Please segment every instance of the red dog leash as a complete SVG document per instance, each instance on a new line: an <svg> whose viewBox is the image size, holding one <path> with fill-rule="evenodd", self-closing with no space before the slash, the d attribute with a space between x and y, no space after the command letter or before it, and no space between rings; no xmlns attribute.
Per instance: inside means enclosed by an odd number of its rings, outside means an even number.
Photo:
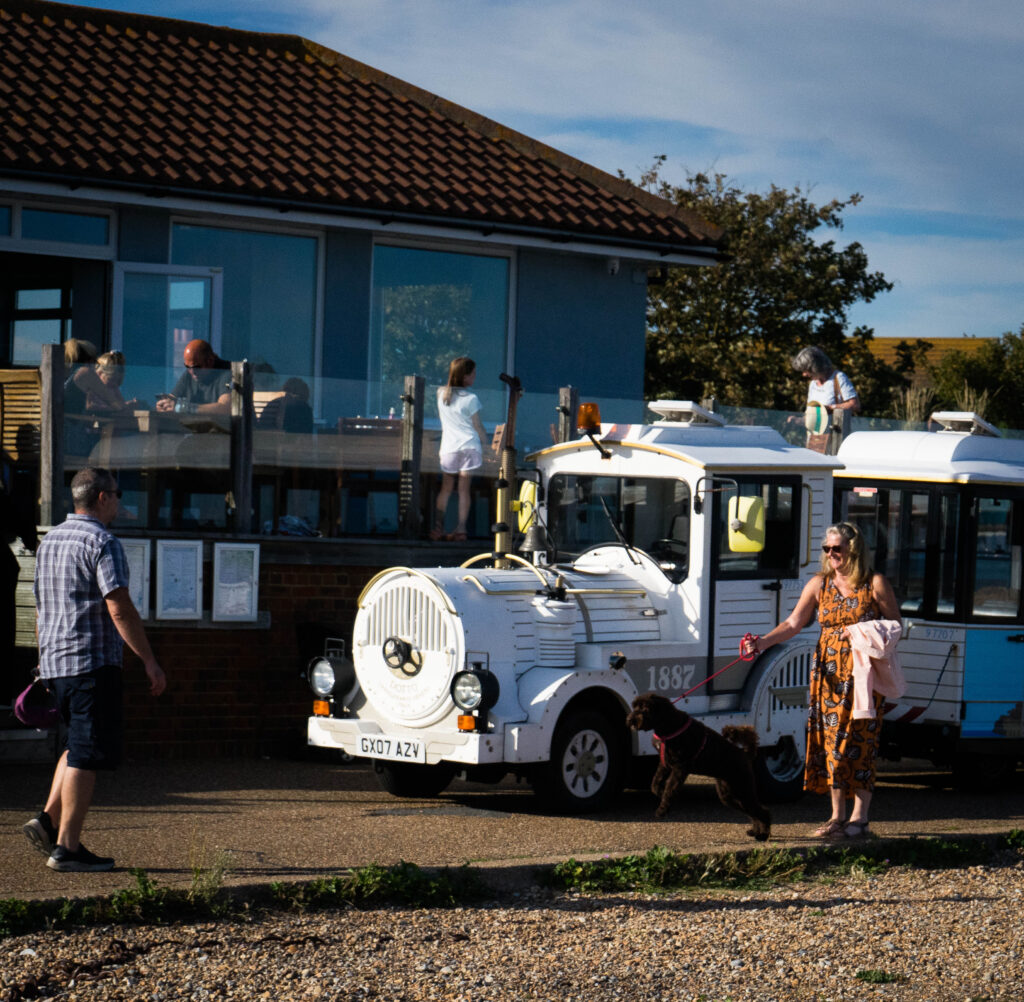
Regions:
<svg viewBox="0 0 1024 1002"><path fill-rule="evenodd" d="M741 640L739 657L734 660L679 696L671 701L675 703L684 698L711 680L737 664L741 661L753 661L759 652L755 651L748 654L743 654L743 647L748 641L754 643L761 638L757 635L752 635L748 631Z"/></svg>

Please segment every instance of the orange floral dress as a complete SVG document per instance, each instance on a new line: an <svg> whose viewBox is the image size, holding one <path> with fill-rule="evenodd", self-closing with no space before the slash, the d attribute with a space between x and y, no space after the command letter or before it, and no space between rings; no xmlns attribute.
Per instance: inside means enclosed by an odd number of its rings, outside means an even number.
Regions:
<svg viewBox="0 0 1024 1002"><path fill-rule="evenodd" d="M843 631L848 625L880 618L880 611L874 599L870 580L850 597L843 597L831 578L824 582L818 604L818 616L821 632L811 666L810 685L810 707L808 724L804 787L808 792L825 793L834 788L843 789L848 797L856 790L873 791L876 776L875 761L881 730L881 709L885 698L875 692L876 717L853 720L853 665L850 641Z"/></svg>

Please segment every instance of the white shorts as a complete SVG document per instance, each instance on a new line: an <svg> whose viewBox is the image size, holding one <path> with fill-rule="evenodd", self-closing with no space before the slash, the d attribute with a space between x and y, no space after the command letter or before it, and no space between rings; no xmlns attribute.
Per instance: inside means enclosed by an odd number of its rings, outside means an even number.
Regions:
<svg viewBox="0 0 1024 1002"><path fill-rule="evenodd" d="M476 449L465 449L451 453L441 454L439 458L442 471L451 474L478 469L482 464L482 453Z"/></svg>

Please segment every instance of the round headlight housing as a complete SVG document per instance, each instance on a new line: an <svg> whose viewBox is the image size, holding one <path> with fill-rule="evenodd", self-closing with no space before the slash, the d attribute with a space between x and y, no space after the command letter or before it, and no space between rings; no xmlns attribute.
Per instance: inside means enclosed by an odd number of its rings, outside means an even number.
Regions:
<svg viewBox="0 0 1024 1002"><path fill-rule="evenodd" d="M325 657L315 658L309 665L307 675L309 684L312 690L318 697L325 698L333 693L336 682L335 670L331 660Z"/></svg>
<svg viewBox="0 0 1024 1002"><path fill-rule="evenodd" d="M496 704L500 691L497 678L487 669L472 671L461 671L455 674L451 684L451 696L457 707L467 713L479 710L486 711Z"/></svg>

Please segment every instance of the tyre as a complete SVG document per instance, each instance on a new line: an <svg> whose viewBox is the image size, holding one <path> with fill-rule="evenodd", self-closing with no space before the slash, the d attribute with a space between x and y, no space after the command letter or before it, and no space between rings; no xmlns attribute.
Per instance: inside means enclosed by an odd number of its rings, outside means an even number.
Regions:
<svg viewBox="0 0 1024 1002"><path fill-rule="evenodd" d="M430 765L396 762L373 759L373 769L381 789L394 796L429 798L437 796L448 786L454 777L456 771L454 766L448 763L441 763Z"/></svg>
<svg viewBox="0 0 1024 1002"><path fill-rule="evenodd" d="M805 740L801 734L801 740L797 741L791 736L783 737L775 747L759 748L755 762L755 775L759 794L764 802L790 802L799 799L803 793Z"/></svg>
<svg viewBox="0 0 1024 1002"><path fill-rule="evenodd" d="M586 813L605 809L620 792L624 781L626 758L623 725L616 726L605 714L591 710L571 712L557 727L552 745L550 761L539 767L534 779L534 790L547 806L569 814Z"/></svg>

